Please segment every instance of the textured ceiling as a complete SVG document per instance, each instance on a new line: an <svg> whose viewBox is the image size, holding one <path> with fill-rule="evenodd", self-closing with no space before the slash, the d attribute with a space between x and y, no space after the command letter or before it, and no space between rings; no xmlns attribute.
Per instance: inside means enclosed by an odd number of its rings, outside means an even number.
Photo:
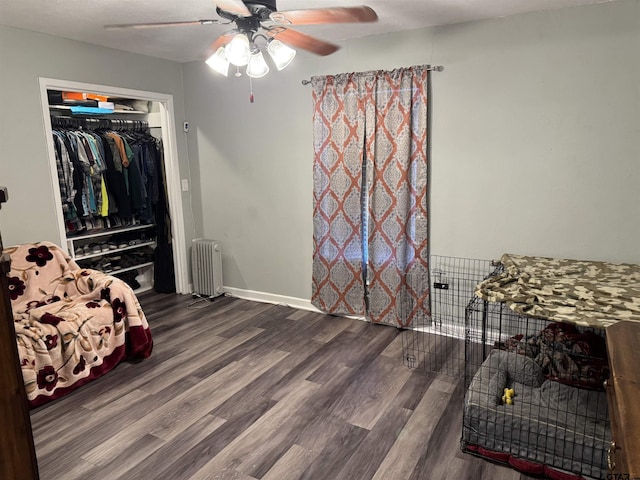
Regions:
<svg viewBox="0 0 640 480"><path fill-rule="evenodd" d="M107 24L138 23L212 19L218 19L213 1L207 0L0 0L0 24L17 27L132 52L183 62L205 59L209 46L219 34L230 29L229 25L199 25L136 30L106 30L102 27ZM425 27L453 24L479 19L500 17L527 12L604 2L609 0L354 0L278 0L278 9L283 10L367 4L378 13L379 22L366 24L341 24L329 26L302 26L296 28L305 33L338 43L347 39Z"/></svg>

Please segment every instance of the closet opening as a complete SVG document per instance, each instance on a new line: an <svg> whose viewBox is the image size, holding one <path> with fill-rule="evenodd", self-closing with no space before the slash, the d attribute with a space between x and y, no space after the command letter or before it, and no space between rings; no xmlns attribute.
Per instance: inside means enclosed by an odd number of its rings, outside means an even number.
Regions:
<svg viewBox="0 0 640 480"><path fill-rule="evenodd" d="M56 203L55 213L58 227L58 242L82 267L98 269L122 278L138 293L154 288L159 291L189 292L183 209L172 95L46 78L40 78L41 101L49 157L50 177Z"/></svg>

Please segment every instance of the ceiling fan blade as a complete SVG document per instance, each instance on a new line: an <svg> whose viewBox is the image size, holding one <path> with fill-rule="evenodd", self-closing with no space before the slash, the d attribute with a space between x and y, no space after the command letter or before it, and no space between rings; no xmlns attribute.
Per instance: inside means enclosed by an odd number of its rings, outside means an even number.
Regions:
<svg viewBox="0 0 640 480"><path fill-rule="evenodd" d="M239 16L248 17L252 15L246 5L240 0L214 0L214 2L219 9L226 11Z"/></svg>
<svg viewBox="0 0 640 480"><path fill-rule="evenodd" d="M217 19L204 19L202 20L171 22L144 23L132 24L113 24L104 26L105 29L126 29L130 28L135 29L140 29L161 27L178 26L203 25L219 24L221 21Z"/></svg>
<svg viewBox="0 0 640 480"><path fill-rule="evenodd" d="M286 44L290 46L300 48L311 52L318 55L325 56L333 53L339 49L340 47L325 41L291 29L287 29L283 27L275 27L275 28L268 30L267 33L270 37L274 37Z"/></svg>
<svg viewBox="0 0 640 480"><path fill-rule="evenodd" d="M359 6L355 7L343 7L295 10L280 11L271 13L270 19L278 24L305 25L339 23L350 23L373 22L377 21L378 17L375 11L369 7L365 6Z"/></svg>

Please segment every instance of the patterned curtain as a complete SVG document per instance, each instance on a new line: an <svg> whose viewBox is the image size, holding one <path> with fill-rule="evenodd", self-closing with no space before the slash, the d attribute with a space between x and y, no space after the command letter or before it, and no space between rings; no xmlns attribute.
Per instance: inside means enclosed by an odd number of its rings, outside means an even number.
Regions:
<svg viewBox="0 0 640 480"><path fill-rule="evenodd" d="M314 131L314 245L313 263L312 303L321 310L337 314L365 314L365 294L363 272L362 225L362 165L364 158L364 98L360 95L362 79L353 75L341 75L334 77L313 77L312 82L314 109L313 117Z"/></svg>
<svg viewBox="0 0 640 480"><path fill-rule="evenodd" d="M427 67L412 67L388 72L351 73L332 77L316 77L312 79L314 107L314 258L312 303L319 308L330 313L365 314L371 321L406 327L419 315L429 315L428 240L428 190L427 135L429 71Z"/></svg>

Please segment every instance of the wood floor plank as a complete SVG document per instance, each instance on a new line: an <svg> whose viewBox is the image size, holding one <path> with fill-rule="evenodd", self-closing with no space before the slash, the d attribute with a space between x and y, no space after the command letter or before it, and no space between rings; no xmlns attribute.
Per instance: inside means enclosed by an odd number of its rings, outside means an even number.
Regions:
<svg viewBox="0 0 640 480"><path fill-rule="evenodd" d="M173 355L169 355L160 362L145 364L146 370L132 368L132 375L120 375L120 381L111 383L111 388L94 396L83 403L83 407L93 411L112 402L124 394L135 389L154 394L167 388L184 377L189 375L198 368L198 363L194 358L208 351L210 347L215 347L229 340L224 338L213 335L214 336L203 336L199 341L189 342L189 348L182 351L176 351ZM219 348L233 348L232 345ZM154 360L158 358L154 356Z"/></svg>
<svg viewBox="0 0 640 480"><path fill-rule="evenodd" d="M334 478L337 471L340 471L349 460L358 450L360 445L369 431L360 427L345 423L334 436L331 442L327 443L316 458L303 473L300 478L302 480L311 480L327 478Z"/></svg>
<svg viewBox="0 0 640 480"><path fill-rule="evenodd" d="M305 380L309 374L303 370L297 370L296 367L316 351L322 344L315 342L309 342L297 351L290 352L287 356L277 363L273 365L270 369L235 394L212 412L223 418L228 418L240 412L245 408L247 404L251 404L257 396L262 396L266 398L275 398L269 393L274 389L280 389L281 392L287 386L289 392L297 387L297 385Z"/></svg>
<svg viewBox="0 0 640 480"><path fill-rule="evenodd" d="M311 382L305 382L288 397L279 402L231 442L217 455L192 476L191 480L207 480L213 472L221 471L233 464L239 464L247 470L255 469L257 460L265 454L265 448L272 449L278 446L278 441L282 441L282 437L288 433L282 427L288 418L295 413L296 409L314 395L319 387Z"/></svg>
<svg viewBox="0 0 640 480"><path fill-rule="evenodd" d="M101 443L103 438L118 433L118 422L129 421L138 418L156 406L144 392L134 391L109 405L98 415L79 406L74 412L74 423L57 421L60 427L55 433L53 438L49 437L44 441L36 440L36 450L39 464L45 463L51 459L57 460L61 457L76 455L80 456L90 449ZM104 422L105 420L113 418L117 421ZM33 424L34 429L39 429L39 424Z"/></svg>
<svg viewBox="0 0 640 480"><path fill-rule="evenodd" d="M395 443L413 412L401 407L394 406L386 410L373 428L367 435L360 445L361 450L369 452L368 456L358 455L353 455L345 465L335 476L335 480L369 480L373 477L392 446Z"/></svg>
<svg viewBox="0 0 640 480"><path fill-rule="evenodd" d="M258 333L252 336L251 342L243 342L230 350L226 351L221 354L218 351L212 360L202 363L196 375L202 378L209 377L214 374L220 369L229 364L241 360L253 352L257 351L264 352L268 350L261 347L271 339L282 332L266 331L262 328L256 327L250 327L230 338L234 338L245 335L247 331L257 331Z"/></svg>
<svg viewBox="0 0 640 480"><path fill-rule="evenodd" d="M323 315L320 324L321 328L315 333L313 339L323 343L327 343L342 334L349 325L351 321L345 321L339 317L328 315Z"/></svg>
<svg viewBox="0 0 640 480"><path fill-rule="evenodd" d="M342 402L336 405L335 410L336 414L346 419L352 424L366 429L371 430L379 419L394 400L396 396L411 376L411 372L407 369L398 371L396 360L380 355L368 366L363 369L361 374L354 378L342 398Z"/></svg>
<svg viewBox="0 0 640 480"><path fill-rule="evenodd" d="M145 434L134 442L125 450L113 457L105 458L100 464L96 464L93 470L83 473L76 477L68 475L67 480L85 480L88 478L98 478L101 480L116 480L123 474L134 468L146 458L161 448L166 442L152 435Z"/></svg>
<svg viewBox="0 0 640 480"><path fill-rule="evenodd" d="M134 443L147 434L169 441L227 399L243 386L262 373L260 368L255 368L247 372L246 366L238 362L234 362L210 377L199 382L191 388L178 395L122 430L119 435L106 440L82 457L91 463L100 464L100 458L106 455L114 457L128 449ZM266 362L282 357L287 354L282 352L273 352L272 358L265 359ZM263 365L262 369L267 369L268 365Z"/></svg>
<svg viewBox="0 0 640 480"><path fill-rule="evenodd" d="M73 392L67 399L77 398L77 403L64 403L66 409L64 414L58 412L51 415L52 423L45 417L41 417L36 421L32 421L32 425L42 431L42 435L37 437L36 446L43 442L44 447L38 449L38 456L45 460L48 454L56 456L59 449L75 451L67 447L76 443L81 443L83 448L99 444L103 437L108 437L121 423L127 424L159 406L165 402L164 396L171 397L177 392L191 387L194 383L193 379L189 377L181 377L158 397L153 397L137 389L126 392L114 399L111 403L103 405L99 412L86 409L83 405L85 396L81 395L77 392ZM107 386L109 381L116 378L107 376L95 381L104 381ZM91 432L90 438L82 438L85 432ZM103 426L105 418L109 418L109 425ZM126 379L129 375L120 375ZM65 418L64 422L60 422L60 418Z"/></svg>
<svg viewBox="0 0 640 480"><path fill-rule="evenodd" d="M276 362L288 354L285 352L272 352L272 354L264 357L264 363L248 369L246 365L240 362L234 362L210 377L203 380L193 387L175 398L156 411L150 419L152 426L148 431L161 438L169 440L201 417L217 407L269 368L271 362ZM144 425L150 425L146 421Z"/></svg>
<svg viewBox="0 0 640 480"><path fill-rule="evenodd" d="M266 474L262 476L262 480L296 480L300 479L305 471L313 461L317 455L314 451L294 444L280 458Z"/></svg>
<svg viewBox="0 0 640 480"><path fill-rule="evenodd" d="M265 315L269 317L273 316L269 312L274 310L275 306L268 304L255 304L242 311L235 312L233 316L225 319L225 328L219 334L228 338L230 338L245 330L250 323L251 327L265 329L260 325L260 321Z"/></svg>
<svg viewBox="0 0 640 480"><path fill-rule="evenodd" d="M173 464L180 461L181 457L197 446L224 424L226 420L210 415L207 414L176 437L174 442L165 442L163 446L144 458L136 465L128 469L119 476L116 480L135 480L148 476L148 471L160 472L168 468Z"/></svg>
<svg viewBox="0 0 640 480"><path fill-rule="evenodd" d="M149 359L135 363L125 362L106 375L60 399L30 412L42 480L148 480L234 480L428 480L432 478L525 480L529 477L459 451L463 389L460 380L403 366L402 336L398 329L357 320L221 296L213 302L193 305L192 297L148 292L139 297L154 336L154 351ZM432 359L442 370L456 367L461 345L442 339L443 346ZM440 341L432 335L426 339L435 343Z"/></svg>
<svg viewBox="0 0 640 480"><path fill-rule="evenodd" d="M463 406L462 400L464 393L463 383L459 382L454 391L450 400L446 405L434 428L433 432L426 442L419 459L409 480L419 480L425 478L443 478L462 473L463 464L456 456L461 435L461 422L457 423Z"/></svg>
<svg viewBox="0 0 640 480"><path fill-rule="evenodd" d="M127 452L132 449L136 442L141 442L143 438L147 435L146 431L127 427L121 429L117 436L106 439L93 447L85 453L80 455L83 460L98 466L104 465L114 458L121 456L126 456Z"/></svg>
<svg viewBox="0 0 640 480"><path fill-rule="evenodd" d="M70 464L61 466L61 468L57 472L53 469L47 469L46 474L48 480L68 480L71 478L77 478L86 479L91 478L91 472L95 469L95 465L89 463L79 459Z"/></svg>
<svg viewBox="0 0 640 480"><path fill-rule="evenodd" d="M293 311L285 318L292 320L299 320L307 318L311 318L315 317L314 312L298 309L292 309Z"/></svg>
<svg viewBox="0 0 640 480"><path fill-rule="evenodd" d="M353 375L353 369L342 365L334 371L334 377L319 386L318 393L312 398L299 408L297 417L291 420L297 422L297 428L291 442L315 451L320 451L329 443L344 424L344 420L330 414L334 406L340 397L340 393L345 390Z"/></svg>
<svg viewBox="0 0 640 480"><path fill-rule="evenodd" d="M267 399L262 399L255 402L253 406L246 409L244 413L229 419L211 434L207 436L174 462L168 468L158 469L157 479L190 479L209 462L255 422L273 407L277 403ZM169 445L176 443L179 437L175 438ZM131 477L131 480L136 480L143 477ZM156 471L150 469L145 471Z"/></svg>
<svg viewBox="0 0 640 480"><path fill-rule="evenodd" d="M381 353L381 355L389 357L395 359L402 358L403 350L403 335L398 335Z"/></svg>
<svg viewBox="0 0 640 480"><path fill-rule="evenodd" d="M348 339L343 342L332 342L328 344L323 344L295 367L280 381L272 386L265 394L274 399L278 400L289 394L299 381L305 379L318 384L324 384L334 378L336 372L346 365L342 353L348 351Z"/></svg>
<svg viewBox="0 0 640 480"><path fill-rule="evenodd" d="M196 374L200 372L202 360L213 361L227 352L232 350L241 344L248 341L260 333L261 329L250 329L230 338L215 336L203 337L198 341L190 343L190 348L185 352L177 355L164 363L164 368L160 368L156 371L145 374L139 388L149 393L155 394L168 386L181 376Z"/></svg>
<svg viewBox="0 0 640 480"><path fill-rule="evenodd" d="M433 432L438 420L450 397L447 393L436 387L434 381L405 425L401 433L374 475L372 480L403 479L409 478L416 465L425 443Z"/></svg>
<svg viewBox="0 0 640 480"><path fill-rule="evenodd" d="M414 410L417 406L427 390L430 386L432 381L436 378L436 374L419 369L410 370L412 374L396 397L395 402L397 405L410 410Z"/></svg>

